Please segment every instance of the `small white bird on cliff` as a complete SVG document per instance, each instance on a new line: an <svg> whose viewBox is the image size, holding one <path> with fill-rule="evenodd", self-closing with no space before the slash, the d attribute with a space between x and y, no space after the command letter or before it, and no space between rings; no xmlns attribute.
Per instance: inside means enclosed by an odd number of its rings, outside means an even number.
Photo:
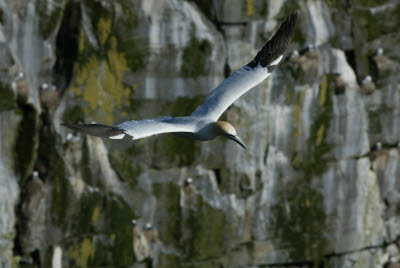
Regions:
<svg viewBox="0 0 400 268"><path fill-rule="evenodd" d="M213 139L221 135L236 142L241 146L246 149L246 147L237 134L236 130L229 122L221 121L217 121L224 111L237 99L252 88L260 83L264 80L275 70L291 40L295 29L297 14L294 13L285 19L276 33L258 53L251 62L233 73L207 96L205 102L196 109L190 116L180 117L164 116L151 119L147 119L127 121L114 126L110 126L98 124L61 124L64 126L76 131L89 135L105 138L134 140L164 133L170 133L183 138L205 141Z"/></svg>

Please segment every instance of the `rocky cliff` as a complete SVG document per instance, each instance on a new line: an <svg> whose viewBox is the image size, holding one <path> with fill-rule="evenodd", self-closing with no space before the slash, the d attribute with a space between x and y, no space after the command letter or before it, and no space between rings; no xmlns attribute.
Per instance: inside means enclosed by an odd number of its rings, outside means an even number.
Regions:
<svg viewBox="0 0 400 268"><path fill-rule="evenodd" d="M400 2L395 0L360 1L274 0L219 1L147 0L86 1L66 0L0 0L0 267L356 267L399 267L400 201L400 80L399 75L400 49ZM60 126L61 122L98 122L114 124L127 120L166 115L189 115L225 77L248 62L271 36L285 17L297 9L299 18L293 41L283 61L270 78L235 102L222 117L234 124L248 147L247 151L222 138L209 142L190 141L164 135L136 141L106 141L96 138L77 136Z"/></svg>

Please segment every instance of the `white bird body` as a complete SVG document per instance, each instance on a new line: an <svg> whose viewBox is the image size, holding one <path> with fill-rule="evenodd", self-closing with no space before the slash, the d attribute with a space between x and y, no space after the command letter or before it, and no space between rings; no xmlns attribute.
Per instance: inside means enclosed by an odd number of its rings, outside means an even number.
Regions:
<svg viewBox="0 0 400 268"><path fill-rule="evenodd" d="M134 140L164 133L170 133L183 138L205 141L213 139L221 135L233 140L246 149L246 147L238 136L235 129L230 123L222 121L217 121L224 111L237 99L252 88L260 83L268 77L274 70L283 57L283 54L289 44L294 32L297 14L295 12L283 22L275 35L266 44L251 62L245 66L234 72L207 96L205 102L196 109L190 116L182 117L163 116L150 119L144 119L137 121L133 120L124 122L114 126L109 126L97 124L64 124L64 126L82 133L105 138L116 139L125 139Z"/></svg>
<svg viewBox="0 0 400 268"><path fill-rule="evenodd" d="M202 129L206 128L212 122L191 116L183 117L161 116L163 117L159 117L151 119L144 119L137 121L133 120L124 122L115 126L115 127L120 128L125 130L125 134L128 134L136 139L148 137L154 135L165 133L170 133L178 135L176 136L194 137L191 139L198 139L200 140L207 139L206 135ZM124 137L118 136L123 134L118 134L118 135L110 137L112 139L119 139Z"/></svg>

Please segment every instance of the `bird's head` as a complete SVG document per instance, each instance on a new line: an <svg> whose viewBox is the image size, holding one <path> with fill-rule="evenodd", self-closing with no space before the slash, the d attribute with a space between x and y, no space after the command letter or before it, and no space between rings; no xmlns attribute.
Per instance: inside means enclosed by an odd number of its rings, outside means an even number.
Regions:
<svg viewBox="0 0 400 268"><path fill-rule="evenodd" d="M218 135L222 135L234 141L244 148L247 149L246 145L243 143L237 134L236 130L235 129L229 122L223 121L218 121L213 124Z"/></svg>

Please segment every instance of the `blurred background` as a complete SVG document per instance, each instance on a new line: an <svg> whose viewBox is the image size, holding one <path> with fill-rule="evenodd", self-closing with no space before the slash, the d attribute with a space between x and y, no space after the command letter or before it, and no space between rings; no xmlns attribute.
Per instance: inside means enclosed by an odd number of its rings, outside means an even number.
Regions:
<svg viewBox="0 0 400 268"><path fill-rule="evenodd" d="M0 0L0 267L323 267L399 267L400 201L400 30L400 2L396 0L325 0L236 0L143 0L87 1L65 0ZM233 124L248 147L247 151L223 138L208 142L191 141L165 135L134 141L109 141L79 135L61 127L60 123L95 122L107 124L162 115L187 116L204 100L206 95L233 71L248 63L277 29L284 18L295 11L299 11L296 32L281 64L269 78L235 102L221 118Z"/></svg>

